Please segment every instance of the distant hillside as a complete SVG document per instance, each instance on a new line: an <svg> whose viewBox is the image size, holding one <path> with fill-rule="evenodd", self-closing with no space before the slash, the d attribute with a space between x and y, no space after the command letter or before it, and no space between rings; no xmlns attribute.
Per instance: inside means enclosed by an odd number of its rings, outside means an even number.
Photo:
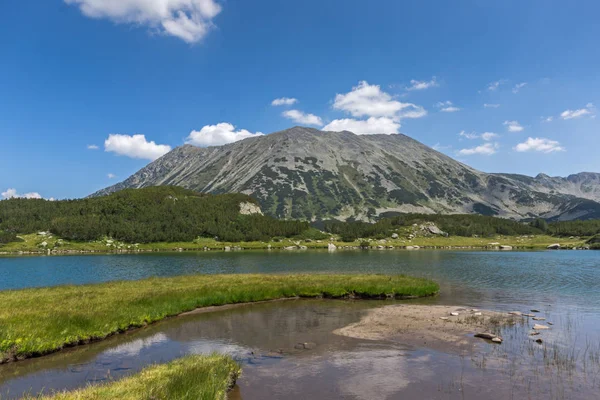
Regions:
<svg viewBox="0 0 600 400"><path fill-rule="evenodd" d="M287 130L218 147L199 148L189 145L177 148L142 169L121 183L93 194L102 195L126 188L138 188L161 185L175 185L206 193L246 193L257 199L265 214L280 218L291 218L312 220L329 218L367 220L389 212L416 213L468 213L522 219L541 217L550 220L566 220L600 218L600 174L584 173L562 178L552 178L542 174L534 178L520 175L483 173L434 150L404 135L355 135L349 132L323 132L313 129L297 127Z"/></svg>
<svg viewBox="0 0 600 400"><path fill-rule="evenodd" d="M201 194L178 187L165 186L133 190L124 190L110 195L78 200L50 201L38 199L12 199L0 201L0 243L15 239L13 235L49 231L65 239L81 241L97 240L104 236L130 243L192 241L198 237L217 237L223 241L266 240L276 236L295 236L309 229L308 222L280 221L262 215L253 198L242 194L229 194L217 195Z"/></svg>

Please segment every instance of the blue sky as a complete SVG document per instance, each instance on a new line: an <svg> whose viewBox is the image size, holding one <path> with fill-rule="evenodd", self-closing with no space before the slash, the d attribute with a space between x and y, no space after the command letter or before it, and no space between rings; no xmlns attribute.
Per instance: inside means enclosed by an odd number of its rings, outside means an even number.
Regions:
<svg viewBox="0 0 600 400"><path fill-rule="evenodd" d="M584 171L600 172L600 121L595 118L600 101L600 53L598 49L600 4L595 1L404 1L306 0L302 1L196 0L21 0L2 4L3 22L0 26L0 192L6 196L38 193L45 198L78 198L124 179L169 149L189 142L199 145L216 144L299 125L335 130L347 128L364 133L404 133L474 167L488 172L563 175Z"/></svg>

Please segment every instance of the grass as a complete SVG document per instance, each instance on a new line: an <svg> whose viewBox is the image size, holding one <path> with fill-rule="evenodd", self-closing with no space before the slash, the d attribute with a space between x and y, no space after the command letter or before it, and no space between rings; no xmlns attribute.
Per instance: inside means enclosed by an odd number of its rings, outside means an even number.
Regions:
<svg viewBox="0 0 600 400"><path fill-rule="evenodd" d="M153 278L137 281L122 281L88 285L66 286L5 291L0 293L0 361L8 361L47 354L66 347L102 339L114 334L145 325L200 307L298 297L329 297L334 298L355 297L370 298L393 297L417 297L433 295L438 292L439 286L430 280L400 276L365 275L196 275L167 278Z"/></svg>
<svg viewBox="0 0 600 400"><path fill-rule="evenodd" d="M49 396L26 397L26 399L66 400L82 400L121 399L125 400L168 399L195 400L199 399L208 400L226 399L228 390L233 386L241 371L240 366L228 356L220 355L192 355L174 361L167 364L157 365L146 368L139 373L126 378L105 384L97 385L92 385L82 389L72 391L55 393Z"/></svg>
<svg viewBox="0 0 600 400"><path fill-rule="evenodd" d="M220 242L210 238L200 238L192 242L162 242L142 244L131 244L115 241L102 240L87 242L74 242L61 239L53 235L43 236L35 234L19 235L24 241L0 245L0 252L11 253L44 253L51 249L57 252L110 252L159 251L176 251L180 249L187 251L218 250L223 250L227 247L233 249L238 247L244 249L280 249L291 246L305 246L310 249L327 249L329 240L313 240L309 241L294 239L284 239L279 241L261 242ZM408 246L418 246L426 248L488 248L492 242L511 246L518 249L545 249L549 244L560 243L563 248L582 247L586 245L586 238L559 238L546 235L512 236L499 235L492 237L462 237L458 236L444 237L439 236L408 238L409 231L400 231L398 239L385 239L385 243L375 240L370 240L370 245L375 248L379 245L390 246L401 248ZM359 247L363 240L358 240L354 242L342 242L337 240L333 242L339 247ZM46 246L41 245L46 241Z"/></svg>

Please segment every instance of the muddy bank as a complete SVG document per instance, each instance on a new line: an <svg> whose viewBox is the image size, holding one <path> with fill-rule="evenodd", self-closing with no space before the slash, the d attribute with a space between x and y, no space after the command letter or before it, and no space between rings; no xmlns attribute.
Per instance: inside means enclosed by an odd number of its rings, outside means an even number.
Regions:
<svg viewBox="0 0 600 400"><path fill-rule="evenodd" d="M407 344L441 350L470 350L476 343L481 343L482 339L475 338L473 334L485 332L497 333L502 326L515 324L522 318L504 313L453 306L403 305L391 305L371 310L359 321L333 332L338 335L360 339L373 340L394 340Z"/></svg>

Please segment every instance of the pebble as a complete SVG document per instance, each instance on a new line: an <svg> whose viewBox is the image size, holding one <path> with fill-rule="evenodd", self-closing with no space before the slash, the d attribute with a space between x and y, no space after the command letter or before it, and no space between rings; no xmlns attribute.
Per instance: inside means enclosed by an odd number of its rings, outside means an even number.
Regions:
<svg viewBox="0 0 600 400"><path fill-rule="evenodd" d="M444 320L448 320L450 318L446 317L440 317L440 319Z"/></svg>
<svg viewBox="0 0 600 400"><path fill-rule="evenodd" d="M457 316L460 314L457 312L451 312L450 315L453 316Z"/></svg>
<svg viewBox="0 0 600 400"><path fill-rule="evenodd" d="M540 311L536 309L531 309L530 311L533 313L539 313Z"/></svg>
<svg viewBox="0 0 600 400"><path fill-rule="evenodd" d="M534 317L531 319L538 321L543 321L547 318L541 317Z"/></svg>
<svg viewBox="0 0 600 400"><path fill-rule="evenodd" d="M533 328L535 330L545 330L550 329L549 327L545 325L535 324Z"/></svg>
<svg viewBox="0 0 600 400"><path fill-rule="evenodd" d="M535 340L535 342L540 344L544 342L543 341L541 338L539 338Z"/></svg>

